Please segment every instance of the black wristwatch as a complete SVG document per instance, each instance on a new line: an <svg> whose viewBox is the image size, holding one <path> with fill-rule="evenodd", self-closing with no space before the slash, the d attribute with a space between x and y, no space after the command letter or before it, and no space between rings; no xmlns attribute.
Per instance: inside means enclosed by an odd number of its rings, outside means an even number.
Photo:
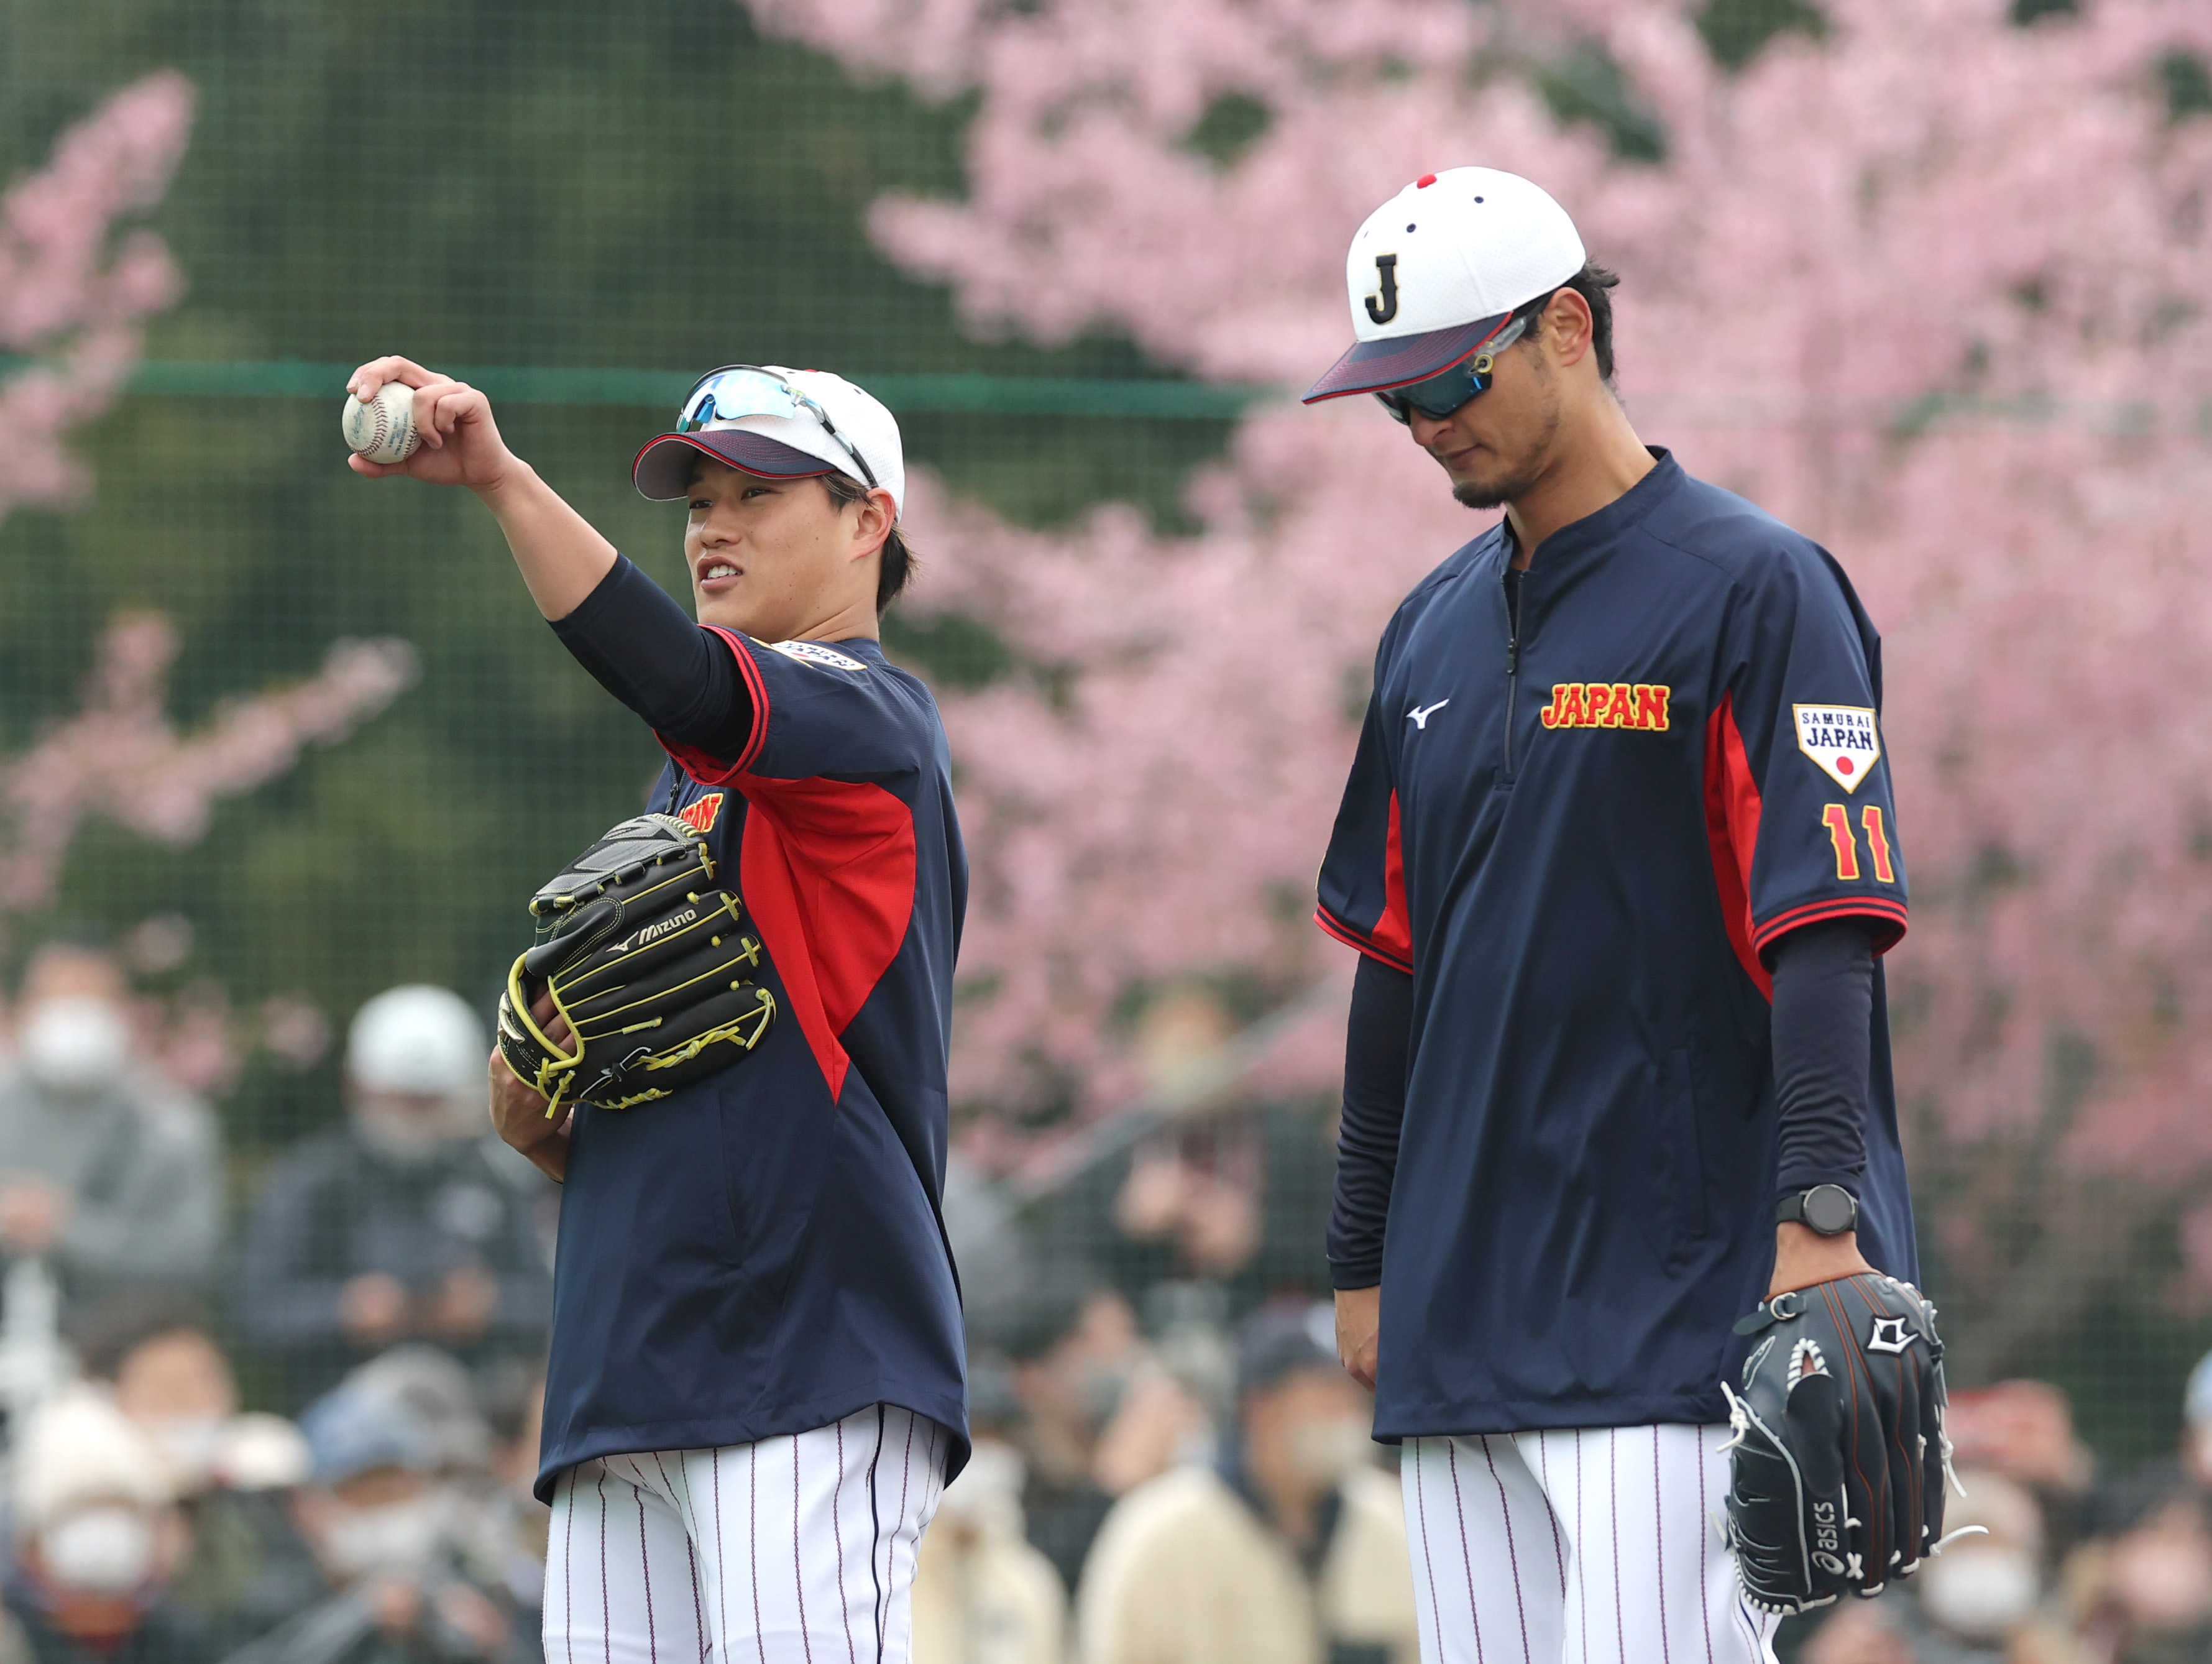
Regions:
<svg viewBox="0 0 2212 1664"><path fill-rule="evenodd" d="M1841 1186L1826 1182L1786 1198L1777 1206L1776 1224L1801 1223L1822 1236L1836 1236L1856 1230L1859 1208L1856 1199Z"/></svg>

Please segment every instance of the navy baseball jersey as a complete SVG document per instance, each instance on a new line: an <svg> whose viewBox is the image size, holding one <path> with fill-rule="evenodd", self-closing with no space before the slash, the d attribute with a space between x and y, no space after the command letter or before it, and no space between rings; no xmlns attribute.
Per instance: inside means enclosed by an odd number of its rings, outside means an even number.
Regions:
<svg viewBox="0 0 2212 1664"><path fill-rule="evenodd" d="M947 1063L954 962L965 904L967 865L951 799L946 739L931 694L867 640L766 645L722 630L752 701L751 728L740 755L723 760L664 741L672 759L651 803L700 829L762 939L778 1017L755 1053L720 1073L633 1110L577 1109L562 1203L538 1495L548 1501L562 1469L605 1454L732 1445L825 1427L879 1401L917 1412L951 1433L951 1474L965 1461L964 1357L956 1276L939 1215L948 1131Z"/></svg>
<svg viewBox="0 0 2212 1664"><path fill-rule="evenodd" d="M1503 524L1454 554L1404 601L1381 641L1372 699L1320 883L1320 924L1363 952L1413 974L1414 1005L1403 1126L1384 1237L1376 1430L1382 1437L1724 1420L1719 1379L1741 1352L1730 1326L1763 1297L1774 1256L1775 1110L1765 947L1801 924L1860 916L1884 950L1905 932L1907 890L1880 731L1879 640L1840 568L1825 551L1742 499L1691 478L1659 451L1656 467L1620 499L1547 537L1514 591L1504 580L1513 545ZM1878 965L1860 1247L1877 1268L1917 1276Z"/></svg>

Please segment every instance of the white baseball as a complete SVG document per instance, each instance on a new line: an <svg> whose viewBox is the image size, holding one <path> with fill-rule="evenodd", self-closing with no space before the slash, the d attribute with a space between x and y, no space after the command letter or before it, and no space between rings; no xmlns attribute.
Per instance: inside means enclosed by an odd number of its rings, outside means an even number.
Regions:
<svg viewBox="0 0 2212 1664"><path fill-rule="evenodd" d="M412 415L413 390L399 381L385 382L367 404L349 394L344 404L341 428L349 449L374 464L395 464L407 459L419 446L420 440Z"/></svg>

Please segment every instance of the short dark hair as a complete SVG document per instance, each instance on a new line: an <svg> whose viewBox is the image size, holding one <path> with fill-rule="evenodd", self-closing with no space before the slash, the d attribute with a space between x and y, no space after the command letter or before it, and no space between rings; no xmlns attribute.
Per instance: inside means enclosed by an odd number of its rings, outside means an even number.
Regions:
<svg viewBox="0 0 2212 1664"><path fill-rule="evenodd" d="M902 529L895 523L882 545L882 557L876 606L879 618L902 592L921 564L905 538ZM833 471L819 477L836 510L868 501L870 489L850 476Z"/></svg>
<svg viewBox="0 0 2212 1664"><path fill-rule="evenodd" d="M186 1330L210 1335L208 1315L203 1302L188 1291L155 1285L116 1291L72 1314L64 1327L80 1355L80 1363L89 1379L113 1382L125 1360L139 1346L160 1336Z"/></svg>
<svg viewBox="0 0 2212 1664"><path fill-rule="evenodd" d="M1557 288L1516 309L1514 317L1533 319L1545 309L1559 288L1571 289L1583 297L1592 316L1592 343L1601 380L1610 386L1614 379L1615 364L1613 338L1613 314L1610 291L1620 284L1620 276L1611 270L1587 262L1577 272Z"/></svg>

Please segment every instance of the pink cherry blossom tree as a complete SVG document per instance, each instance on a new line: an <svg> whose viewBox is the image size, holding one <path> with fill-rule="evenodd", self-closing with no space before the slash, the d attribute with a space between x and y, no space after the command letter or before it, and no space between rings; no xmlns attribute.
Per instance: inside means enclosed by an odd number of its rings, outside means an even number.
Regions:
<svg viewBox="0 0 2212 1664"><path fill-rule="evenodd" d="M118 222L157 205L185 148L193 111L194 90L184 76L167 70L155 72L117 94L58 139L45 167L12 183L0 197L0 353L38 361L0 382L0 517L17 504L64 504L82 492L89 480L63 444L68 430L105 410L121 389L138 354L144 319L173 304L182 293L183 278L162 240L145 228L118 231Z"/></svg>
<svg viewBox="0 0 2212 1664"><path fill-rule="evenodd" d="M309 745L335 744L383 709L416 679L416 657L407 643L392 639L334 642L315 676L222 702L195 731L179 732L165 712L168 671L181 645L173 624L160 612L119 613L109 624L78 711L51 726L31 747L0 762L0 917L32 915L52 903L76 835L94 817L106 818L153 842L179 848L198 841L221 799L245 794L289 770ZM169 1000L143 1000L139 1025L145 1050L170 1078L196 1090L216 1091L228 1086L248 1050L261 1046L295 1067L314 1061L328 1042L328 1023L301 996L273 995L254 1011L237 1012L221 983L200 978ZM125 958L143 970L170 969L190 952L190 925L175 915L155 915L125 937Z"/></svg>
<svg viewBox="0 0 2212 1664"><path fill-rule="evenodd" d="M123 89L58 140L46 167L12 183L0 197L0 354L31 361L0 382L0 519L16 506L67 506L90 489L90 473L66 448L70 432L112 404L138 357L145 320L181 296L183 276L160 237L127 222L160 203L189 137L195 93L181 74L160 70ZM52 904L72 841L88 821L103 817L158 843L187 846L204 834L216 801L248 792L290 768L307 744L334 743L386 706L415 677L412 650L398 641L335 642L314 677L224 702L197 732L179 733L164 712L168 670L180 646L173 626L158 612L125 612L110 621L80 708L0 768L0 925ZM215 1086L235 1066L241 1035L219 989L203 987L170 1011L149 1015L159 1054L187 1084ZM278 1046L297 1050L312 1023L298 1001L277 1000L257 1021Z"/></svg>
<svg viewBox="0 0 2212 1664"><path fill-rule="evenodd" d="M289 770L308 744L334 743L385 707L415 679L415 656L405 642L341 641L331 647L318 675L293 684L225 701L196 732L179 733L164 710L168 671L181 643L166 616L149 611L120 614L110 623L79 712L52 726L29 750L0 762L0 910L21 914L51 902L71 841L88 819L100 814L151 841L174 847L189 846L206 832L216 801L249 791Z"/></svg>
<svg viewBox="0 0 2212 1664"><path fill-rule="evenodd" d="M1199 378L1304 386L1348 339L1341 260L1352 229L1418 173L1475 161L1534 176L1568 204L1595 257L1618 269L1622 393L1645 437L1822 538L1850 569L1887 636L1887 721L1913 884L1915 927L1893 959L1902 1089L1926 1169L1964 1187L1990 1169L2105 1174L2172 1193L2212 1165L2212 726L2207 386L2212 386L2212 120L2175 115L2161 65L2212 52L2212 11L2152 0L2097 0L2022 27L2002 0L1831 0L1820 35L1783 33L1734 72L1715 61L1683 0L744 0L758 22L934 96L974 95L965 200L883 199L872 219L879 244L911 271L949 282L973 328L1052 342L1112 330ZM1018 1110L1062 1093L1096 1114L1132 1090L1113 1012L1135 990L1182 976L1229 976L1287 999L1334 960L1302 922L1381 622L1416 578L1478 528L1391 422L1355 402L1256 407L1189 489L1198 533L1167 538L1117 506L1050 536L923 494L912 515L936 560L923 604L982 618L1014 647L1024 673L945 703L977 857L958 1086L964 1101ZM1601 52L1662 138L1659 161L1622 158L1591 125L1559 120L1537 89L1549 67ZM1225 99L1261 112L1257 135L1224 161L1190 141ZM1307 1078L1325 1080L1330 1050L1305 1040Z"/></svg>

